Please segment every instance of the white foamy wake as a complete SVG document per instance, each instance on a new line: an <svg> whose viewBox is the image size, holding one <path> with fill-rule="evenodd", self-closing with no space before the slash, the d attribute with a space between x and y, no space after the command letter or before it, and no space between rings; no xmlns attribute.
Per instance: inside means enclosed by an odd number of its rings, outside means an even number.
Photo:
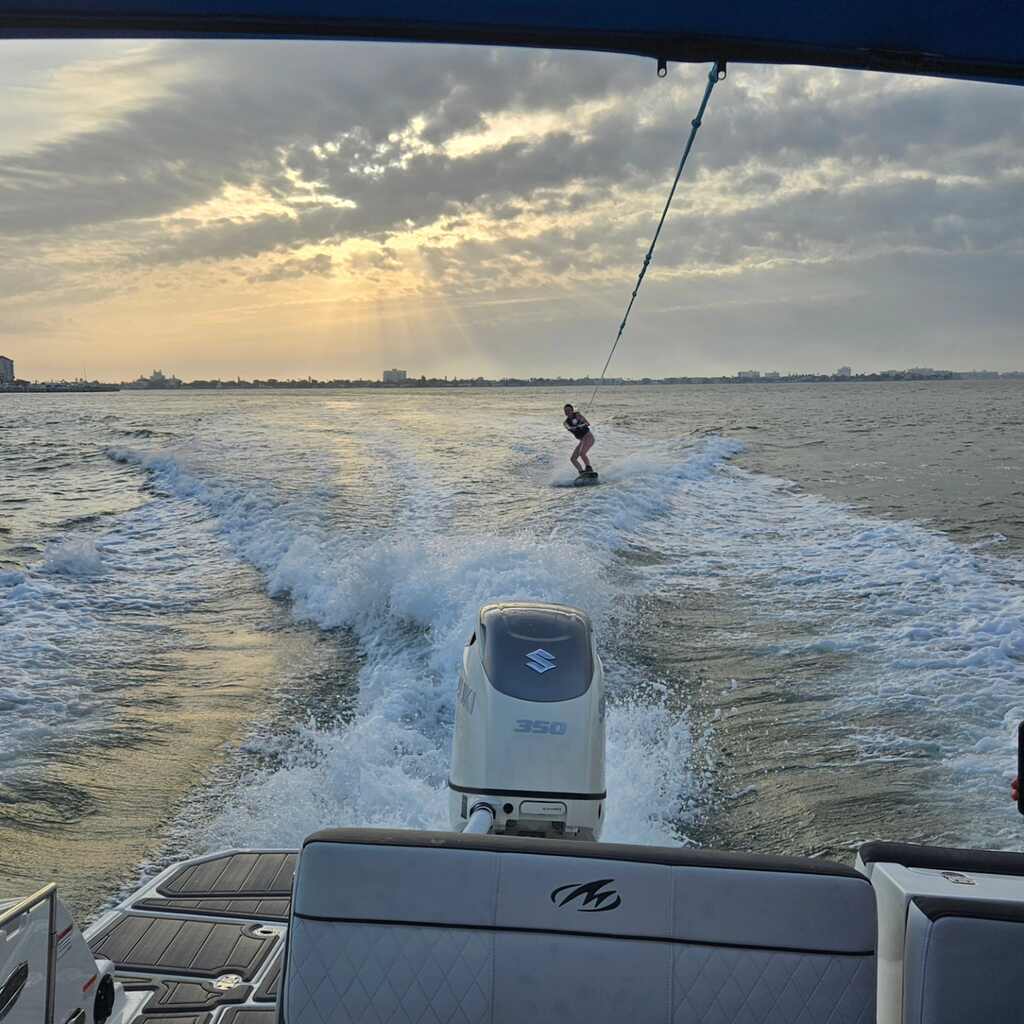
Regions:
<svg viewBox="0 0 1024 1024"><path fill-rule="evenodd" d="M640 693L610 707L607 724L607 761L606 778L608 794L606 825L602 837L606 841L664 845L677 842L686 836L678 830L699 817L706 794L703 773L696 761L698 753L686 716L671 710L667 702L667 694L659 694L646 687Z"/></svg>
<svg viewBox="0 0 1024 1024"><path fill-rule="evenodd" d="M609 579L610 551L647 517L666 514L666 491L693 476L707 477L738 446L716 440L680 464L632 474L634 487L591 508L587 523L591 544L581 544L578 529L557 523L542 540L531 530L504 536L454 528L445 517L438 533L428 530L429 513L401 535L366 536L319 527L295 505L219 481L211 482L173 455L117 451L111 457L148 469L159 489L204 506L216 517L217 528L235 553L264 572L269 593L290 598L295 614L326 629L344 627L358 639L363 658L356 718L335 731L305 730L296 746L301 752L279 769L248 780L206 837L208 846L298 842L313 829L333 825L384 825L392 827L445 827L446 785L455 682L463 648L480 605L492 600L529 598L585 606L603 637L613 610L623 615L625 597ZM688 767L692 744L684 716L648 692L609 710L609 838L646 842L677 842L680 824L692 818L698 784ZM421 468L415 485L421 499L430 490Z"/></svg>
<svg viewBox="0 0 1024 1024"><path fill-rule="evenodd" d="M547 465L546 486L573 489L565 498L565 503L571 502L572 515L555 527L613 551L627 544L635 533L646 531L672 511L675 497L680 487L688 482L699 481L714 489L719 469L744 448L740 442L728 438L710 437L693 446L677 451L652 451L650 445L627 451L616 450L600 467L600 484L595 487L573 488L574 473Z"/></svg>
<svg viewBox="0 0 1024 1024"><path fill-rule="evenodd" d="M3 674L0 680L0 724L5 740L0 746L0 774L55 735L72 727L88 713L89 687L69 662L67 637L96 636L98 629L95 617L84 602L69 600L59 582L29 573L0 573L0 643L2 647Z"/></svg>
<svg viewBox="0 0 1024 1024"><path fill-rule="evenodd" d="M379 541L360 554L304 577L293 548L274 579L300 598L307 615L316 604L320 624L353 629L366 656L359 674L359 705L355 720L333 733L308 731L303 738L317 753L247 786L241 800L224 814L210 835L210 845L266 842L270 806L275 842L297 842L313 829L331 824L439 828L446 827L446 787L455 680L463 646L479 606L487 601L527 597L587 606L600 626L610 611L599 565L584 558L575 547L558 541L536 542L526 537L486 539L478 537L410 542ZM609 806L608 829L620 839L673 842L691 778L686 766L689 740L686 724L662 706L649 703L612 708L609 713L609 787L619 789Z"/></svg>
<svg viewBox="0 0 1024 1024"><path fill-rule="evenodd" d="M44 757L49 744L66 744L73 735L104 729L117 714L117 696L144 684L136 667L148 658L163 657L179 640L166 618L195 607L209 594L210 581L228 560L209 543L209 528L156 502L124 513L102 536L68 535L52 540L39 562L19 572L0 573L0 735L0 769L31 770L32 757ZM192 558L178 558L179 551L188 551Z"/></svg>
<svg viewBox="0 0 1024 1024"><path fill-rule="evenodd" d="M101 574L104 570L102 555L94 539L88 538L69 538L52 543L45 552L43 566L47 572L73 576L91 576Z"/></svg>
<svg viewBox="0 0 1024 1024"><path fill-rule="evenodd" d="M821 654L840 654L843 659L818 681L819 712L850 723L864 722L856 737L866 760L897 760L909 756L925 756L945 773L942 784L955 787L965 813L979 813L980 842L998 842L1006 829L1006 782L1015 770L1015 727L1024 714L1024 567L1019 560L993 558L982 548L961 546L941 533L910 522L882 520L794 490L790 483L728 467L713 480L690 480L672 496L673 509L655 541L675 553L671 562L650 569L653 584L670 590L727 587L746 598L759 617L766 607L785 638L759 650L783 663Z"/></svg>

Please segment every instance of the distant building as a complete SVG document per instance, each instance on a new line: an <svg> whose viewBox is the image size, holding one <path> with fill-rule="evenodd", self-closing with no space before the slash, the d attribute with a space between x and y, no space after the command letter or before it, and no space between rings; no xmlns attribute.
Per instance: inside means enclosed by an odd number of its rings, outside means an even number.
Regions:
<svg viewBox="0 0 1024 1024"><path fill-rule="evenodd" d="M13 360L5 356L0 356L0 384L13 384L15 380L14 364Z"/></svg>
<svg viewBox="0 0 1024 1024"><path fill-rule="evenodd" d="M397 384L407 381L407 371L398 369L391 369L382 371L382 382L386 384Z"/></svg>
<svg viewBox="0 0 1024 1024"><path fill-rule="evenodd" d="M848 366L841 366L835 371L835 376L841 378L848 378L852 376L852 369Z"/></svg>
<svg viewBox="0 0 1024 1024"><path fill-rule="evenodd" d="M768 371L763 374L764 379L773 380L780 380L780 373L777 371Z"/></svg>
<svg viewBox="0 0 1024 1024"><path fill-rule="evenodd" d="M149 377L140 377L134 381L123 385L126 389L168 389L181 387L182 381L174 376L166 376L162 370L154 370Z"/></svg>
<svg viewBox="0 0 1024 1024"><path fill-rule="evenodd" d="M758 380L761 376L760 371L754 370L749 370L747 371L739 371L737 374L737 379L742 380Z"/></svg>

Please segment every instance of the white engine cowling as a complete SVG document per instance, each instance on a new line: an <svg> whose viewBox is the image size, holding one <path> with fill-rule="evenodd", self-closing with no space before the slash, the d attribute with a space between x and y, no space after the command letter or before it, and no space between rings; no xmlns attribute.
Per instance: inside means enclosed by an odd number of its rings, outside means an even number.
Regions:
<svg viewBox="0 0 1024 1024"><path fill-rule="evenodd" d="M465 648L458 689L449 794L450 821L453 829L464 829L475 808L485 804L494 815L493 833L597 839L601 830L605 797L605 709L603 668L595 648L590 620L582 611L562 605L520 602L485 605L480 611L476 630Z"/></svg>

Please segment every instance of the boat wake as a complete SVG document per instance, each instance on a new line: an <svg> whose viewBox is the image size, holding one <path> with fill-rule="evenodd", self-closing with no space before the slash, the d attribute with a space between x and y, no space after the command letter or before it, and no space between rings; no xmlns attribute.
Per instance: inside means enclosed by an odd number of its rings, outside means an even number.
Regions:
<svg viewBox="0 0 1024 1024"><path fill-rule="evenodd" d="M872 518L730 464L743 445L718 435L654 446L610 425L603 433L605 486L578 498L550 491L557 478L546 437L520 431L521 473L489 491L486 480L460 481L465 459L439 444L428 456L394 433L363 439L367 463L387 452L388 475L377 477L388 515L354 525L325 513L325 488L281 490L268 481L241 486L178 453L118 450L110 456L145 470L154 492L202 508L231 552L262 572L268 594L287 600L295 618L352 635L359 652L356 716L341 726L303 729L296 756L248 780L209 831L208 845L244 844L271 833L286 843L327 824L443 827L455 677L478 606L490 600L534 599L579 605L594 618L610 676L607 839L643 842L683 842L708 812L715 735L695 732L676 678L667 683L638 654L637 637L664 630L650 599L690 602L696 593L732 623L729 633L692 631L666 639L697 663L755 652L785 675L792 666L830 663L827 672L800 678L797 697L806 712L841 724L842 742L872 762L934 749L939 734L946 764L956 766L955 792L973 792L990 814L1011 758L1010 721L1024 710L1018 698L1024 647L1024 598L1007 565L920 526Z"/></svg>
<svg viewBox="0 0 1024 1024"><path fill-rule="evenodd" d="M115 450L110 457L146 470L156 491L206 507L231 550L263 572L269 594L289 599L294 615L325 630L344 629L356 638L361 655L356 717L335 729L301 729L295 758L267 774L251 778L209 831L208 846L245 845L273 835L275 843L296 843L312 830L328 825L380 825L417 828L444 827L447 818L446 787L456 680L461 656L478 608L487 601L525 598L584 606L595 622L614 680L608 724L608 790L606 839L664 843L685 841L685 828L699 810L702 785L686 718L670 706L650 673L632 664L615 638L628 628L628 599L612 578L615 549L629 543L634 530L668 510L667 487L710 474L740 446L716 440L693 450L678 464L623 462L634 488L593 508L584 530L566 528L551 514L550 528L495 535L451 525L441 487L420 472L414 483L415 503L402 504L403 525L371 537L318 524L308 508L263 492L211 482L182 455ZM410 484L410 475L399 462L395 481Z"/></svg>

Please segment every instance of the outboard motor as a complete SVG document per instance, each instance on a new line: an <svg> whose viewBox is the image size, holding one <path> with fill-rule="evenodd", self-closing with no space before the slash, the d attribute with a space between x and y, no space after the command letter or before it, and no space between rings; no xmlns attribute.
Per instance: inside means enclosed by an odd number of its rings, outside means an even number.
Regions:
<svg viewBox="0 0 1024 1024"><path fill-rule="evenodd" d="M603 668L594 646L591 622L584 612L563 605L518 602L485 605L480 611L477 627L465 648L458 689L449 794L450 821L453 829L530 836L597 839L601 830L605 797L605 708Z"/></svg>

